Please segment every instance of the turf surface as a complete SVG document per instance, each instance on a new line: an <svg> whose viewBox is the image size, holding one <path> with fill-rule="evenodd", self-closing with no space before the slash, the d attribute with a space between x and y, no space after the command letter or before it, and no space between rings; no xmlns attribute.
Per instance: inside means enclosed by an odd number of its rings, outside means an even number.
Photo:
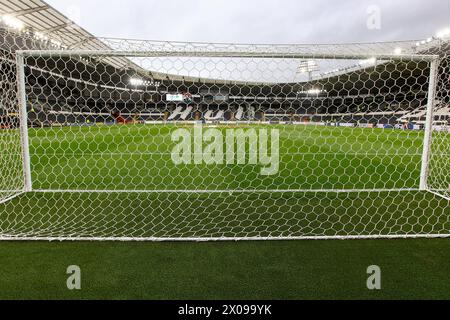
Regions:
<svg viewBox="0 0 450 320"><path fill-rule="evenodd" d="M127 126L88 126L30 129L30 149L34 190L52 190L101 191L90 193L70 192L30 193L17 198L0 208L0 216L3 220L2 235L10 236L57 237L116 237L175 238L267 237L417 234L447 234L450 229L447 201L428 193L418 191L422 151L423 132L412 131L335 127L279 125L204 126L203 134L212 129L226 136L228 130L279 130L279 171L273 175L261 175L261 164L192 164L175 165L172 160L173 148L172 134L179 128L193 135L196 131L192 125L131 125ZM381 189L376 192L356 192L350 193L316 192L329 189L338 190ZM403 191L384 191L384 189L402 189ZM246 149L250 150L249 141L245 141ZM175 192L184 190L196 192L190 193ZM221 191L215 193L195 191ZM446 184L440 178L439 185ZM253 192L231 192L241 190Z"/></svg>
<svg viewBox="0 0 450 320"><path fill-rule="evenodd" d="M172 125L129 126L95 127L67 127L52 129L34 129L30 130L31 158L34 189L113 190L217 190L254 189L260 190L275 189L283 190L360 189L384 189L417 188L419 184L423 132L413 131L307 126L241 126L243 130L276 129L280 131L280 168L276 175L264 176L260 174L261 165L238 164L230 165L174 165L171 156L175 143L170 140L175 129L186 128L193 134L193 127L183 127ZM217 129L225 135L228 126Z"/></svg>
<svg viewBox="0 0 450 320"><path fill-rule="evenodd" d="M450 211L447 200L419 191L343 193L291 192L268 193L264 190L371 189L418 189L423 132L409 131L302 126L269 126L280 130L280 172L273 176L260 176L259 167L247 165L198 166L194 165L176 166L170 164L172 126L137 126L53 128L29 130L34 189L123 190L220 190L253 189L254 193L181 194L176 192L130 193L32 193L21 196L0 206L0 228L2 235L49 237L67 236L156 237L292 236L382 234L448 234L450 230ZM158 298L223 299L374 298L449 298L448 240L379 240L375 241L324 241L220 243L0 243L0 288L0 298ZM65 286L65 268L71 264L81 265L84 274L83 291L70 293ZM371 292L365 288L366 268L372 264L381 265L383 272L383 291ZM436 152L430 181L442 185L449 184L448 177L442 174L446 153L443 157ZM449 135L440 135L440 146L449 145Z"/></svg>
<svg viewBox="0 0 450 320"><path fill-rule="evenodd" d="M214 243L14 243L0 243L0 254L2 262L0 266L0 299L450 299L450 271L448 263L450 259L449 241L444 239L417 240L319 241L266 242ZM66 286L66 270L69 265L78 265L81 269L82 291L69 291ZM367 276L366 271L370 265L379 265L382 274L380 291L369 291L366 287Z"/></svg>

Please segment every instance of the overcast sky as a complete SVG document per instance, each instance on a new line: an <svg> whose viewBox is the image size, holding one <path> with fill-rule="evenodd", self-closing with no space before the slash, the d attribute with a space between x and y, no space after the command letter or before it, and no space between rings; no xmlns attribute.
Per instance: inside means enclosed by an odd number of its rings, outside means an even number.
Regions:
<svg viewBox="0 0 450 320"><path fill-rule="evenodd" d="M191 0L187 1L175 0L45 0L51 5L74 20L96 36L134 38L156 40L200 41L213 42L270 43L327 43L360 42L422 39L434 35L437 30L450 26L450 0L264 0Z"/></svg>

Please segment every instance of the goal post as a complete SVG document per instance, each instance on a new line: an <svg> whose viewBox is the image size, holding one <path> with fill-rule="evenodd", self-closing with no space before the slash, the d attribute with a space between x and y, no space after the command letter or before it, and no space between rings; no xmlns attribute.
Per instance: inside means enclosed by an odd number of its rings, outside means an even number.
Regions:
<svg viewBox="0 0 450 320"><path fill-rule="evenodd" d="M438 72L439 63L439 59L435 58L430 64L430 76L427 101L426 118L425 123L424 148L423 152L421 172L420 183L420 190L424 191L428 191L428 184L427 182L429 170L429 165L432 137L434 118L434 113L436 94L436 84Z"/></svg>
<svg viewBox="0 0 450 320"><path fill-rule="evenodd" d="M448 75L450 70L449 59L449 55L445 54L435 62L434 68L432 71L432 80L435 80L431 86L434 90L434 94L430 92L429 96L434 98L429 104L428 112L430 113L427 118L427 126L431 119L430 127L432 128L429 133L430 136L425 136L428 147L427 169L424 173L425 178L422 180L427 190L435 195L444 199L450 202L450 175L448 171L448 164L450 160L450 150L448 147L450 144L447 133L449 129L449 123L448 118L449 108L448 103L450 98L450 94L448 90Z"/></svg>
<svg viewBox="0 0 450 320"><path fill-rule="evenodd" d="M0 240L105 240L190 241L316 239L354 239L450 237L448 168L442 168L449 156L446 146L450 140L448 98L442 89L442 55L416 53L406 44L336 45L323 46L191 44L104 39L112 50L19 50L14 53L17 70L17 106L20 122L15 134L20 133L21 190L0 200ZM393 48L404 45L401 55Z"/></svg>
<svg viewBox="0 0 450 320"><path fill-rule="evenodd" d="M17 53L16 56L17 67L18 91L18 97L20 125L20 130L22 153L23 168L24 184L24 192L32 192L32 187L31 169L30 160L29 140L28 129L28 120L27 101L26 97L25 74L25 70L24 57L22 53Z"/></svg>
<svg viewBox="0 0 450 320"><path fill-rule="evenodd" d="M16 62L1 52L0 55L0 205L5 206L11 201L24 193L23 164L22 157L21 136L18 130L20 123L18 106L17 101L17 73Z"/></svg>

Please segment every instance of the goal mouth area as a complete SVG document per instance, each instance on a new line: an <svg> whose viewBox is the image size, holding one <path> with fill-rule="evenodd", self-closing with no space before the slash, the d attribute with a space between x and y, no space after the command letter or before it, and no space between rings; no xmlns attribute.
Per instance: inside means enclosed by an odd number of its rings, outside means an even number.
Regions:
<svg viewBox="0 0 450 320"><path fill-rule="evenodd" d="M10 146L7 157L0 157L0 168L12 168L10 182L0 182L0 189L20 187L20 191L0 194L0 240L101 241L210 241L344 239L436 238L450 236L447 161L447 147L450 137L446 122L448 94L443 76L448 73L442 57L408 43L335 45L247 45L152 42L124 40L102 40L105 50L91 50L82 43L72 50L34 50L14 51L5 63L10 95L7 114L0 132L0 146Z"/></svg>
<svg viewBox="0 0 450 320"><path fill-rule="evenodd" d="M450 236L450 227L446 210L447 201L428 192L415 190L377 191L373 192L337 193L314 192L262 193L157 193L115 193L103 192L97 193L33 192L24 194L0 206L0 217L15 217L8 223L0 223L0 240L63 241L128 241L177 242L291 240L397 239L428 238L446 238ZM434 210L425 210L433 206Z"/></svg>

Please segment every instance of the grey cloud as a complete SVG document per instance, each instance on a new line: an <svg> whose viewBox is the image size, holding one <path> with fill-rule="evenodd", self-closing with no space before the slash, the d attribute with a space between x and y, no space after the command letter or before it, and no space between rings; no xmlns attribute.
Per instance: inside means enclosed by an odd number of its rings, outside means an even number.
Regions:
<svg viewBox="0 0 450 320"><path fill-rule="evenodd" d="M81 11L81 25L96 36L135 38L162 40L225 42L266 43L335 43L422 39L431 36L439 29L450 25L450 0L316 0L312 1L288 0L195 0L188 1L170 0L161 1L149 0L46 0L51 5L66 14L71 6L78 6ZM367 8L371 5L377 5L381 10L381 30L370 30L366 28Z"/></svg>

